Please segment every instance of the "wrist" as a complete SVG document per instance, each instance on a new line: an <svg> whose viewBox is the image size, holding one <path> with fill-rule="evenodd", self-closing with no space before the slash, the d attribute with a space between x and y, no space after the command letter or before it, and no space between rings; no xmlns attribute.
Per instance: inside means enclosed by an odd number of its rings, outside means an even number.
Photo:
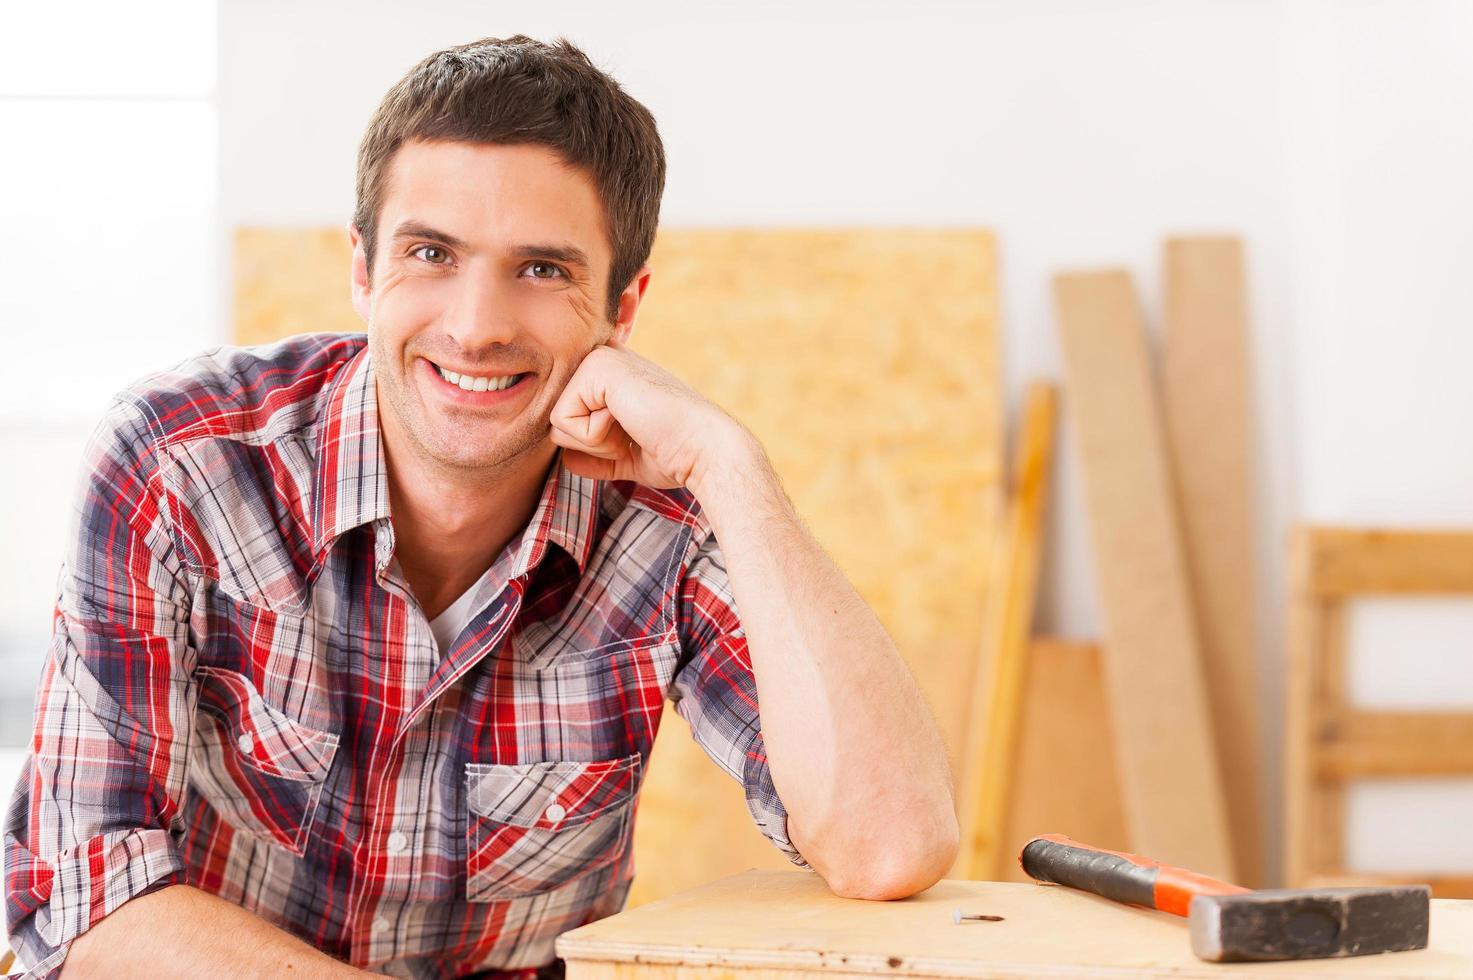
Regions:
<svg viewBox="0 0 1473 980"><path fill-rule="evenodd" d="M773 516L792 507L760 442L740 424L734 422L714 442L706 463L695 472L687 485L714 529L761 515Z"/></svg>

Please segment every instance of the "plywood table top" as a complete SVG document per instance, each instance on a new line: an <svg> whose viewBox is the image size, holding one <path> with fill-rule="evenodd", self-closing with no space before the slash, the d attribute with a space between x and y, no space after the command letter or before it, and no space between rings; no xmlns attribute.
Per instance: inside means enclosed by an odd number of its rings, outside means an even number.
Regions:
<svg viewBox="0 0 1473 980"><path fill-rule="evenodd" d="M828 980L883 974L912 977L1167 977L1178 978L1473 977L1473 901L1433 900L1430 948L1420 951L1338 959L1257 964L1210 964L1192 955L1185 920L1161 913L1124 906L1069 889L1032 884L947 880L912 898L895 902L869 902L835 897L816 874L798 871L748 871L572 930L558 939L557 952L567 963L569 980L604 978L691 978L715 974L747 980L822 975ZM956 907L965 913L1003 915L1004 922L951 921Z"/></svg>

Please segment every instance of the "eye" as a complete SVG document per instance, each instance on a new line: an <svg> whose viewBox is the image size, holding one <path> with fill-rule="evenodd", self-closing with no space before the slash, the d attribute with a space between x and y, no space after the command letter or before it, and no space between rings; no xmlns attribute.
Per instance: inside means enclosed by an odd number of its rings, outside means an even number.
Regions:
<svg viewBox="0 0 1473 980"><path fill-rule="evenodd" d="M449 254L444 248L434 245L422 245L411 250L410 255L420 256L422 260L430 264L439 265L448 264Z"/></svg>
<svg viewBox="0 0 1473 980"><path fill-rule="evenodd" d="M539 261L535 261L525 267L525 271L529 272L533 278L550 279L565 277L565 272L558 266L552 263Z"/></svg>

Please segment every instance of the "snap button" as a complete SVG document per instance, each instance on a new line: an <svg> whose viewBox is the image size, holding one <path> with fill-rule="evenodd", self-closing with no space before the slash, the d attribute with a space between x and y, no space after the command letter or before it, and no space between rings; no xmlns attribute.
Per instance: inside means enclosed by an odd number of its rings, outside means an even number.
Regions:
<svg viewBox="0 0 1473 980"><path fill-rule="evenodd" d="M252 737L249 733L243 733L238 737L237 744L240 752L244 754L249 754L253 752L254 745L254 741Z"/></svg>
<svg viewBox="0 0 1473 980"><path fill-rule="evenodd" d="M556 823L562 820L566 815L566 810L559 804L553 802L545 811L544 816L549 822Z"/></svg>
<svg viewBox="0 0 1473 980"><path fill-rule="evenodd" d="M390 833L387 839L387 846L390 853L396 854L406 850L408 843L407 835L399 831L395 831Z"/></svg>
<svg viewBox="0 0 1473 980"><path fill-rule="evenodd" d="M388 930L390 924L386 918L380 917L374 920L372 924L373 931L377 933L381 933Z"/></svg>

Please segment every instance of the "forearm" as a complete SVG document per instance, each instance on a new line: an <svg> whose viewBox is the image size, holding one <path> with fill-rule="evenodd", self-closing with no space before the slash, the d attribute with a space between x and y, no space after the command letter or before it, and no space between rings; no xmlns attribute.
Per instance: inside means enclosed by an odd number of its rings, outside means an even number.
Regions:
<svg viewBox="0 0 1473 980"><path fill-rule="evenodd" d="M213 980L240 980L288 975L305 980L329 980L374 976L330 957L233 903L190 886L177 885L130 900L76 939L69 951L63 967L63 977L148 978L152 980L209 977Z"/></svg>
<svg viewBox="0 0 1473 980"><path fill-rule="evenodd" d="M759 446L746 433L734 438L729 464L692 489L712 525L726 561L728 578L742 620L757 686L764 740L773 782L789 814L789 832L801 852L836 892L854 897L893 898L915 893L940 879L955 857L958 836L949 769L941 737L914 679L882 625L798 517Z"/></svg>

